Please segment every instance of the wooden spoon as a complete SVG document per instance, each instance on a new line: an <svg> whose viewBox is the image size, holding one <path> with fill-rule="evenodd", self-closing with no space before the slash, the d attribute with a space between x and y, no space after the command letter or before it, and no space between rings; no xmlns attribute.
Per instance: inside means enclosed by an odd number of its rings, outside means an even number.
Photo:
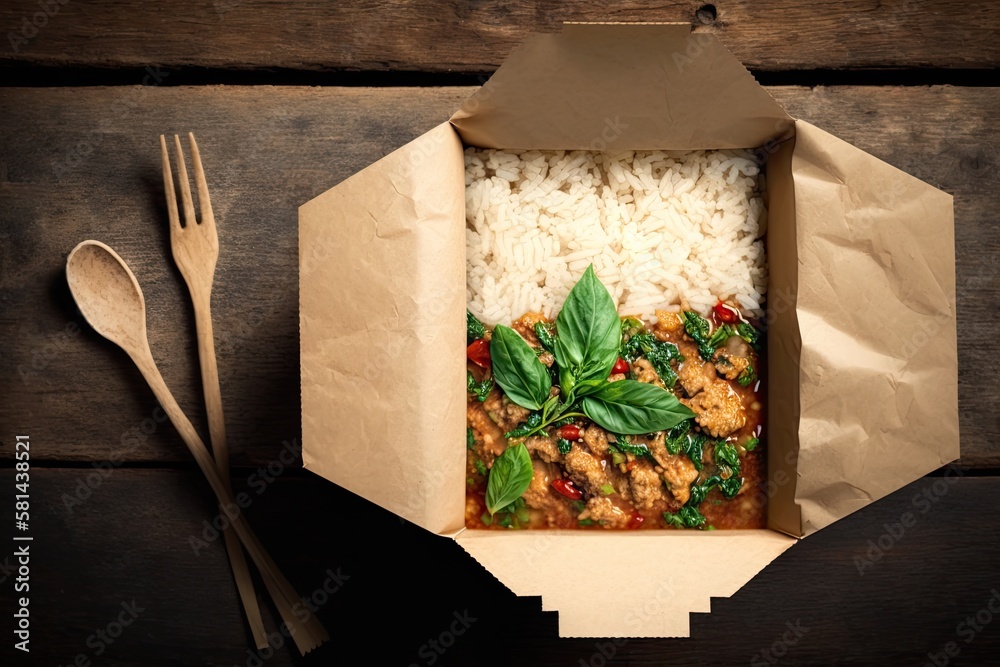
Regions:
<svg viewBox="0 0 1000 667"><path fill-rule="evenodd" d="M279 608L283 610L302 608L301 599L280 572L246 522L231 492L222 479L205 445L167 387L153 359L147 339L144 297L135 276L117 253L108 246L98 241L88 240L77 245L69 255L66 268L67 280L72 294L84 317L98 333L120 346L130 357L143 375L163 409L186 443L217 497L220 507L227 508L230 522L263 576ZM289 624L290 634L303 654L318 646L329 637L313 613L303 622L294 613L284 620Z"/></svg>

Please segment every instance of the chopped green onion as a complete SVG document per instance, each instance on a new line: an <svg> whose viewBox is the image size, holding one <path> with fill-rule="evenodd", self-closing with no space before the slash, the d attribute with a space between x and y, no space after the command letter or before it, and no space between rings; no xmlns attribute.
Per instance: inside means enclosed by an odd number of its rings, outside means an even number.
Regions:
<svg viewBox="0 0 1000 667"><path fill-rule="evenodd" d="M605 483L600 488L601 492L605 495L610 495L615 493L615 489L613 485L609 483Z"/></svg>

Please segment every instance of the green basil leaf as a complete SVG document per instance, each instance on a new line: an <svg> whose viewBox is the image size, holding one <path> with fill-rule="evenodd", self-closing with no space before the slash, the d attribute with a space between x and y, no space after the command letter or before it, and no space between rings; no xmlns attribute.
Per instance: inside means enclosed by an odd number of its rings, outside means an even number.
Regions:
<svg viewBox="0 0 1000 667"><path fill-rule="evenodd" d="M720 482L719 486L724 498L731 499L737 495L742 487L743 483L743 477L734 476L731 477Z"/></svg>
<svg viewBox="0 0 1000 667"><path fill-rule="evenodd" d="M685 321L684 325L686 333L697 343L700 356L707 361L711 359L714 354L715 346L709 343L711 336L710 331L711 327L708 321L692 311L686 311L683 313Z"/></svg>
<svg viewBox="0 0 1000 667"><path fill-rule="evenodd" d="M748 323L742 322L737 325L736 330L737 334L752 346L754 350L759 351L760 347L760 332Z"/></svg>
<svg viewBox="0 0 1000 667"><path fill-rule="evenodd" d="M485 325L475 317L472 313L467 310L467 342L470 343L475 340L482 339L485 335Z"/></svg>
<svg viewBox="0 0 1000 667"><path fill-rule="evenodd" d="M489 474L485 499L488 511L492 515L521 497L528 488L533 477L533 469L529 453L522 442L506 449L494 462Z"/></svg>
<svg viewBox="0 0 1000 667"><path fill-rule="evenodd" d="M559 385L561 393L564 397L568 398L575 395L574 392L576 385L576 378L572 371L566 367L561 366L560 367L557 360L556 366L559 366Z"/></svg>
<svg viewBox="0 0 1000 667"><path fill-rule="evenodd" d="M615 305L608 291L596 276L591 265L570 292L556 320L557 336L554 353L561 369L565 369L577 382L590 379L607 379L617 358L621 337L621 326Z"/></svg>
<svg viewBox="0 0 1000 667"><path fill-rule="evenodd" d="M538 427L543 421L542 415L537 412L533 412L528 415L526 422L504 434L504 437L508 439L526 436Z"/></svg>
<svg viewBox="0 0 1000 667"><path fill-rule="evenodd" d="M685 504L694 507L699 506L704 500L709 490L715 486L716 482L715 478L709 478L706 483L701 485L695 484L690 487L690 493L688 502Z"/></svg>
<svg viewBox="0 0 1000 667"><path fill-rule="evenodd" d="M728 324L723 324L715 330L707 343L714 349L719 347L731 337L735 335L735 333Z"/></svg>
<svg viewBox="0 0 1000 667"><path fill-rule="evenodd" d="M717 464L722 465L726 465L736 470L740 470L740 460L738 452L732 444L721 442L716 445L714 453L714 458Z"/></svg>
<svg viewBox="0 0 1000 667"><path fill-rule="evenodd" d="M533 328L536 335L542 347L546 350L554 353L556 342L556 337L552 332L551 325L544 322L536 322Z"/></svg>
<svg viewBox="0 0 1000 667"><path fill-rule="evenodd" d="M652 456L646 445L642 443L633 443L628 435L621 434L616 434L616 441L608 445L615 447L624 453L628 453L638 457L650 457Z"/></svg>
<svg viewBox="0 0 1000 667"><path fill-rule="evenodd" d="M669 392L657 386L632 380L623 380L612 383L605 383L582 400L582 410L590 419L609 431L625 434L642 434L669 429L682 421L693 417L694 413Z"/></svg>
<svg viewBox="0 0 1000 667"><path fill-rule="evenodd" d="M739 384L744 387L746 387L753 383L757 380L756 372L752 366L747 366L740 374L737 379Z"/></svg>
<svg viewBox="0 0 1000 667"><path fill-rule="evenodd" d="M677 514L664 512L663 516L667 524L680 528L693 528L702 526L706 522L706 518L694 507L689 505L684 505Z"/></svg>
<svg viewBox="0 0 1000 667"><path fill-rule="evenodd" d="M591 380L585 380L576 384L573 391L573 396L574 400L578 399L593 393L603 386L608 383L606 379L593 379Z"/></svg>
<svg viewBox="0 0 1000 667"><path fill-rule="evenodd" d="M497 325L493 333L490 348L493 370L493 377L512 401L521 406L531 410L539 410L548 399L551 386L551 378L545 365L540 362L532 349L517 332L503 325Z"/></svg>
<svg viewBox="0 0 1000 667"><path fill-rule="evenodd" d="M467 389L468 393L473 394L477 397L480 402L485 402L494 385L494 380L492 376L480 382L477 382L471 372L467 370Z"/></svg>
<svg viewBox="0 0 1000 667"><path fill-rule="evenodd" d="M708 440L704 434L700 433L688 433L685 437L685 441L683 447L684 452L692 462L697 470L701 471L704 466L703 460L704 452L704 446Z"/></svg>
<svg viewBox="0 0 1000 667"><path fill-rule="evenodd" d="M675 455L679 453L684 449L687 442L687 437L692 425L691 420L686 420L681 422L671 429L665 434L666 448L671 455Z"/></svg>

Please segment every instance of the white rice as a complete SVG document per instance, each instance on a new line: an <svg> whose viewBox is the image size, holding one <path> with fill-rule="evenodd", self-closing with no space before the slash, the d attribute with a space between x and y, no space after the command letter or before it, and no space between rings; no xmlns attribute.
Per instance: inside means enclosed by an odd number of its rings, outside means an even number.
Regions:
<svg viewBox="0 0 1000 667"><path fill-rule="evenodd" d="M471 148L466 150L467 300L469 311L488 324L507 323L531 310L551 316L558 312L569 291L590 264L619 306L619 313L651 318L656 310L684 303L705 315L719 299L733 299L754 316L761 316L767 278L762 235L767 215L760 194L759 167L748 150L724 150L686 152L656 151L601 153L582 151L506 151Z"/></svg>

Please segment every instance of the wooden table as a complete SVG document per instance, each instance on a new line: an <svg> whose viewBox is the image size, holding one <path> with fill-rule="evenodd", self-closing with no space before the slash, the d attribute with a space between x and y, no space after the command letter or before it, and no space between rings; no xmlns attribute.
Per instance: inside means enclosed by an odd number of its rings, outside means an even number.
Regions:
<svg viewBox="0 0 1000 667"><path fill-rule="evenodd" d="M1000 10L989 0L847 0L837 3L727 1L714 6L668 0L647 11L639 3L483 2L300 2L288 6L256 0L148 3L103 0L15 0L0 5L0 24L7 33L0 59L0 450L3 541L14 534L14 437L31 438L31 654L12 648L16 569L13 542L0 551L1 664L197 665L332 664L364 651L370 664L753 664L902 663L983 664L998 658L1000 622L987 606L1000 588L1000 466L998 292L1000 288L1000 89L990 86L1000 61ZM962 457L954 483L935 473L796 545L730 599L718 599L710 615L693 614L690 639L634 640L558 639L556 614L541 612L538 598L516 598L458 548L280 459L299 437L296 207L445 119L529 30L553 30L562 20L687 21L721 38L789 111L955 195ZM313 597L332 640L303 660L287 645L259 656L252 652L222 545L190 546L216 512L205 482L128 358L86 326L70 299L62 268L68 251L85 237L107 241L130 263L145 291L152 349L167 381L201 432L207 433L188 295L170 258L157 135L192 130L199 136L220 228L221 250L213 304L236 485L252 495L249 519L300 593ZM934 499L901 536L893 526L920 495ZM666 567L622 561L607 567Z"/></svg>

